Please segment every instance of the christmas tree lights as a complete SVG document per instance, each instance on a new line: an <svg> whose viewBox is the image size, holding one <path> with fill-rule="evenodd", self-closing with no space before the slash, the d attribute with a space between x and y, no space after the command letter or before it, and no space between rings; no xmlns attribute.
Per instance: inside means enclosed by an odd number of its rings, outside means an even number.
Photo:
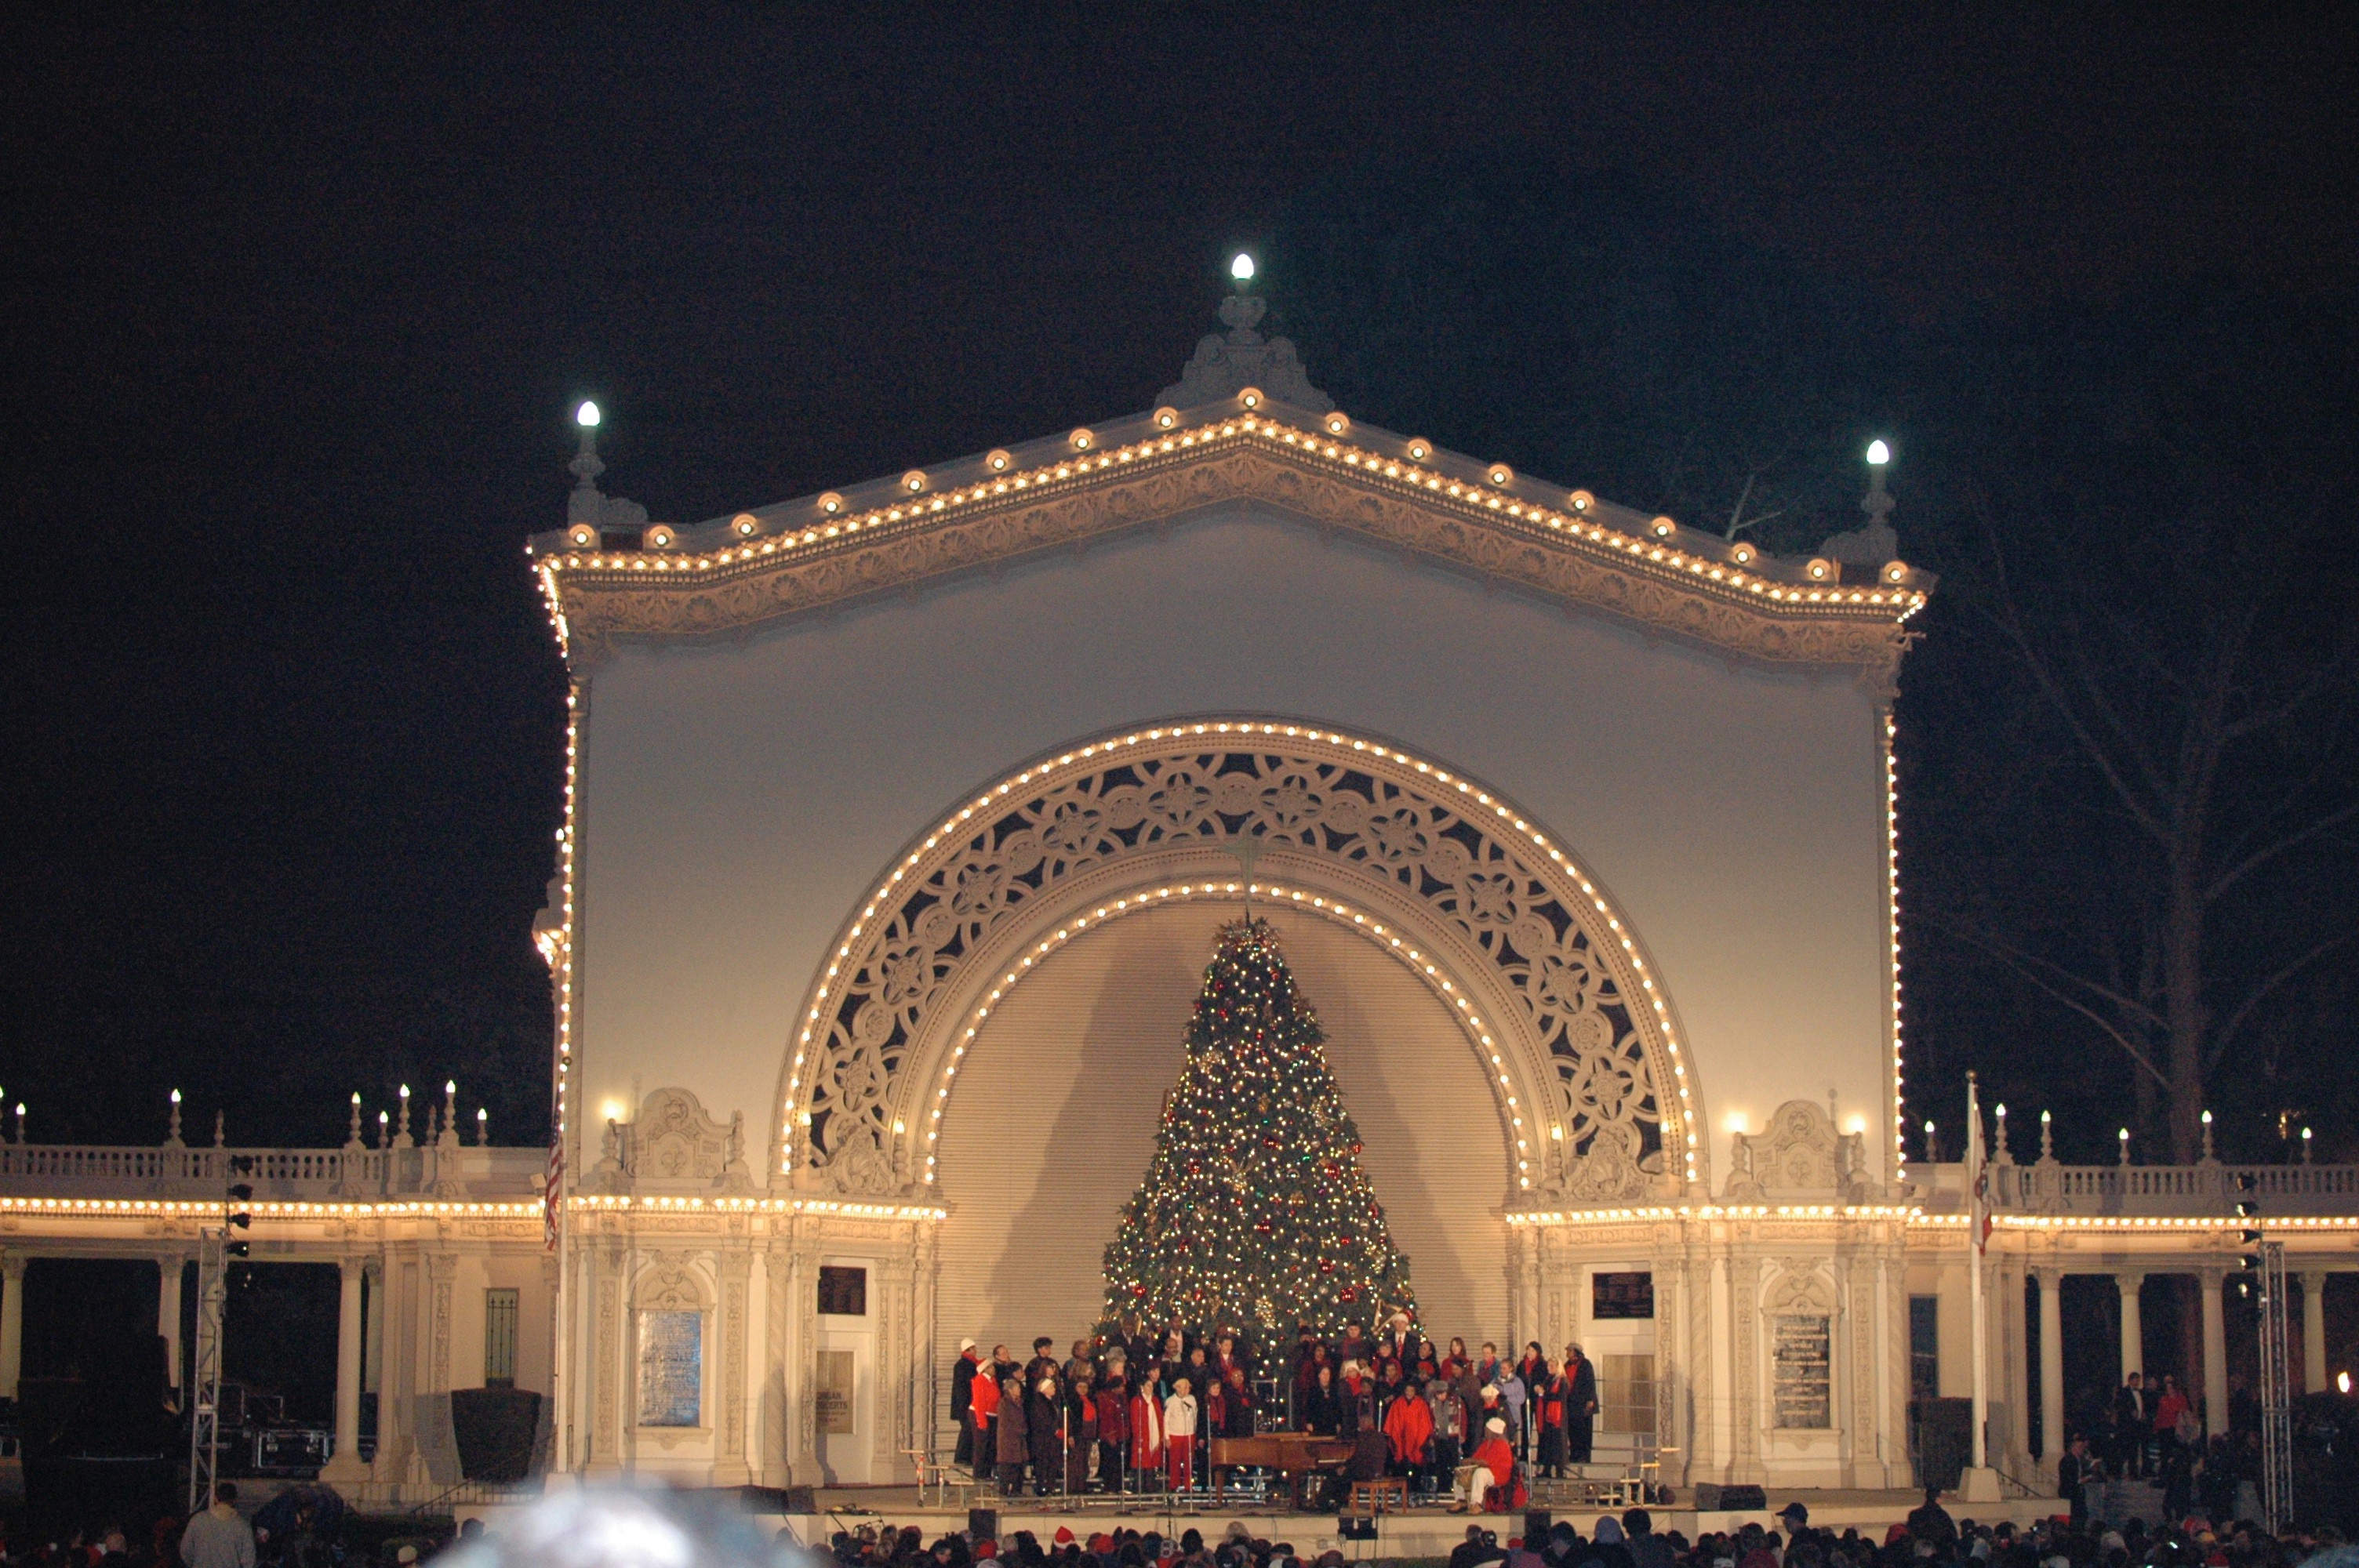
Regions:
<svg viewBox="0 0 2359 1568"><path fill-rule="evenodd" d="M1264 1342L1303 1324L1331 1334L1348 1324L1375 1325L1399 1311L1415 1312L1408 1259L1396 1249L1360 1157L1362 1144L1326 1063L1316 1013L1299 994L1267 921L1250 918L1223 926L1188 1028L1186 1061L1161 1115L1153 1159L1137 1191L1125 1206L1104 1260L1106 1319L1243 1332Z"/></svg>

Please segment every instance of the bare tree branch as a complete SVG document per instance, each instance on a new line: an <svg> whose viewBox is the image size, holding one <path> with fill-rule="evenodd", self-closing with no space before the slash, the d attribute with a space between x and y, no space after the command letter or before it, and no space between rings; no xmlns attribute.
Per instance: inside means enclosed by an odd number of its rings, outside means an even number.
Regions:
<svg viewBox="0 0 2359 1568"><path fill-rule="evenodd" d="M2359 931L2345 930L2317 944L2266 979L2244 1000L2219 1031L2204 1063L2207 1075L2224 1059L2229 1044L2262 1002L2280 986L2319 958L2359 936Z"/></svg>
<svg viewBox="0 0 2359 1568"><path fill-rule="evenodd" d="M2038 974L2032 965L2038 961L1949 921L1930 915L1923 917L1999 960L2053 1000L2093 1022L2127 1054L2135 1063L2168 1091L2169 1079L2130 1038L2105 1017ZM2135 1003L2089 981L2067 976L2117 1004L2151 1019L2155 1016Z"/></svg>

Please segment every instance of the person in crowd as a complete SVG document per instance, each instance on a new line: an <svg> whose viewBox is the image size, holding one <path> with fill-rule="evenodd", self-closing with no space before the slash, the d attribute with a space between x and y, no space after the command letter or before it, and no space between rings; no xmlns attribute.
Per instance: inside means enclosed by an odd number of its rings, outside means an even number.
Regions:
<svg viewBox="0 0 2359 1568"><path fill-rule="evenodd" d="M1013 1498L1022 1494L1027 1468L1031 1459L1029 1430L1026 1413L1026 1393L1020 1379L1012 1372L1000 1386L992 1424L995 1434L993 1448L995 1474L1003 1498Z"/></svg>
<svg viewBox="0 0 2359 1568"><path fill-rule="evenodd" d="M1256 1428L1255 1405L1244 1363L1231 1362L1223 1376L1222 1386L1223 1414L1218 1426L1218 1435L1232 1439L1254 1436Z"/></svg>
<svg viewBox="0 0 2359 1568"><path fill-rule="evenodd" d="M1173 1392L1164 1406L1163 1430L1169 1488L1174 1492L1192 1489L1194 1476L1194 1444L1198 1424L1199 1407L1191 1379L1184 1371L1173 1381Z"/></svg>
<svg viewBox="0 0 2359 1568"><path fill-rule="evenodd" d="M2088 1519L2086 1487L2089 1473L2088 1441L2084 1434L2075 1433L2071 1437L2065 1452L2058 1458L2057 1479L2059 1498L2068 1506L2070 1528L2076 1530L2085 1528Z"/></svg>
<svg viewBox="0 0 2359 1568"><path fill-rule="evenodd" d="M1340 1434L1343 1414L1343 1407L1332 1366L1321 1360L1313 1366L1314 1379L1309 1392L1298 1400L1297 1418L1299 1428L1308 1433L1332 1437Z"/></svg>
<svg viewBox="0 0 2359 1568"><path fill-rule="evenodd" d="M1494 1386L1497 1388L1503 1413L1507 1422L1510 1447L1516 1445L1523 1428L1524 1411L1528 1391L1514 1363L1498 1362L1494 1376Z"/></svg>
<svg viewBox="0 0 2359 1568"><path fill-rule="evenodd" d="M1341 1410L1337 1429L1339 1436L1351 1437L1375 1425L1374 1381L1365 1374L1362 1363L1355 1359L1346 1359L1338 1389Z"/></svg>
<svg viewBox="0 0 2359 1568"><path fill-rule="evenodd" d="M1099 1488L1109 1493L1125 1490L1125 1453L1130 1427L1130 1392L1128 1384L1126 1355L1118 1347L1108 1352L1103 1377L1095 1386L1093 1417L1098 1446Z"/></svg>
<svg viewBox="0 0 2359 1568"><path fill-rule="evenodd" d="M1566 1437L1566 1463L1576 1465L1588 1465L1592 1458L1593 1422L1599 1409L1599 1394L1595 1367L1585 1356L1581 1344L1568 1345L1563 1370L1567 1386L1563 1416Z"/></svg>
<svg viewBox="0 0 2359 1568"><path fill-rule="evenodd" d="M186 1568L255 1568L256 1560L255 1534L235 1508L238 1489L233 1482L218 1483L211 1506L192 1517L180 1536L179 1555Z"/></svg>
<svg viewBox="0 0 2359 1568"><path fill-rule="evenodd" d="M1059 1367L1051 1360L1038 1378L1030 1382L1023 1409L1028 1434L1034 1493L1037 1498L1063 1489L1066 1410Z"/></svg>
<svg viewBox="0 0 2359 1568"><path fill-rule="evenodd" d="M1449 1342L1448 1353L1440 1361L1440 1371L1441 1376L1454 1382L1462 1372L1470 1368L1473 1363L1463 1336L1453 1336Z"/></svg>
<svg viewBox="0 0 2359 1568"><path fill-rule="evenodd" d="M972 1466L974 1458L976 1430L973 1405L973 1381L980 1369L980 1358L976 1351L976 1342L972 1336L961 1338L960 1354L951 1377L950 1396L951 1414L959 1430L953 1463Z"/></svg>
<svg viewBox="0 0 2359 1568"><path fill-rule="evenodd" d="M1388 1322L1380 1354L1405 1367L1413 1366L1417 1358L1419 1337L1409 1313L1397 1310Z"/></svg>
<svg viewBox="0 0 2359 1568"><path fill-rule="evenodd" d="M1098 1444L1097 1408L1090 1363L1085 1357L1076 1357L1082 1360L1082 1372L1067 1385L1064 1402L1063 1492L1068 1496L1079 1496L1090 1490L1091 1473Z"/></svg>
<svg viewBox="0 0 2359 1568"><path fill-rule="evenodd" d="M1507 1439L1508 1426L1505 1417L1495 1415L1485 1420L1484 1438L1462 1472L1464 1477L1455 1512L1487 1511L1493 1489L1512 1484L1515 1459Z"/></svg>
<svg viewBox="0 0 2359 1568"><path fill-rule="evenodd" d="M1054 1338L1042 1335L1033 1341L1033 1355L1023 1369L1023 1382L1027 1389L1033 1388L1043 1377L1061 1373L1061 1368L1054 1355Z"/></svg>
<svg viewBox="0 0 2359 1568"><path fill-rule="evenodd" d="M1536 1450L1538 1433L1539 1414L1538 1405L1547 1364L1539 1344L1536 1340L1527 1344L1516 1365L1516 1375L1526 1390L1527 1399L1521 1409L1515 1442L1519 1460L1529 1461Z"/></svg>
<svg viewBox="0 0 2359 1568"><path fill-rule="evenodd" d="M1136 1385L1130 1402L1130 1439L1125 1457L1134 1488L1144 1493L1161 1476L1164 1460L1164 1402L1151 1379Z"/></svg>
<svg viewBox="0 0 2359 1568"><path fill-rule="evenodd" d="M1434 1481L1453 1476L1465 1450L1466 1411L1453 1383L1437 1375L1426 1383L1426 1397L1434 1429L1429 1450L1428 1491L1432 1490Z"/></svg>
<svg viewBox="0 0 2359 1568"><path fill-rule="evenodd" d="M2114 1402L2117 1448L2114 1473L2125 1478L2142 1477L2147 1474L2147 1442L2151 1431L2147 1396L2140 1371L2129 1371Z"/></svg>
<svg viewBox="0 0 2359 1568"><path fill-rule="evenodd" d="M1474 1376L1478 1384L1491 1384L1496 1381L1499 1361L1495 1344L1486 1341L1481 1345L1474 1367Z"/></svg>
<svg viewBox="0 0 2359 1568"><path fill-rule="evenodd" d="M1958 1543L1958 1532L1954 1519L1940 1505L1938 1487L1927 1486L1922 1505L1909 1513L1906 1521L1908 1534L1921 1546L1930 1546L1933 1555L1945 1559L1951 1555Z"/></svg>
<svg viewBox="0 0 2359 1568"><path fill-rule="evenodd" d="M1013 1374L1003 1366L1006 1346L995 1346L992 1363L979 1365L970 1385L970 1417L976 1433L973 1467L978 1478L992 1472L1000 1460L997 1441L997 1420L1005 1381Z"/></svg>
<svg viewBox="0 0 2359 1568"><path fill-rule="evenodd" d="M1566 1414L1571 1382L1561 1368L1550 1368L1543 1358L1534 1369L1535 1383L1532 1405L1537 1411L1538 1464L1542 1476L1562 1478L1569 1462Z"/></svg>
<svg viewBox="0 0 2359 1568"><path fill-rule="evenodd" d="M1414 1383L1403 1385L1391 1401L1383 1423L1389 1452L1388 1469L1391 1475L1408 1478L1414 1487L1427 1462L1429 1445L1434 1431L1433 1418L1421 1390Z"/></svg>

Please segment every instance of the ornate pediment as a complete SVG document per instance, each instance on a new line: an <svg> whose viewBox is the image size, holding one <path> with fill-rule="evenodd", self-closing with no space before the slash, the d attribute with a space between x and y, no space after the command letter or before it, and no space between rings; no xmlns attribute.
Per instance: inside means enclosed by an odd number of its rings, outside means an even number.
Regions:
<svg viewBox="0 0 2359 1568"><path fill-rule="evenodd" d="M608 1123L603 1156L589 1184L595 1190L613 1192L749 1192L752 1188L751 1172L745 1160L742 1112L724 1125L710 1116L696 1095L685 1088L665 1087L646 1096L636 1119L629 1124Z"/></svg>
<svg viewBox="0 0 2359 1568"><path fill-rule="evenodd" d="M1864 1134L1841 1134L1827 1109L1806 1099L1781 1104L1762 1134L1736 1134L1727 1195L1732 1200L1845 1203L1864 1201L1873 1195L1867 1178Z"/></svg>
<svg viewBox="0 0 2359 1568"><path fill-rule="evenodd" d="M535 537L531 546L559 633L578 672L594 666L615 640L701 639L995 567L1030 554L1075 547L1228 503L1249 503L1527 592L1592 608L1660 633L1763 662L1855 667L1873 686L1889 687L1908 638L1903 624L1925 601L1932 579L1896 560L1873 569L1821 559L1797 562L1547 485L1314 410L1282 407L1250 389L1185 415L1169 407L1113 427L953 466L693 526L619 535L585 522Z"/></svg>

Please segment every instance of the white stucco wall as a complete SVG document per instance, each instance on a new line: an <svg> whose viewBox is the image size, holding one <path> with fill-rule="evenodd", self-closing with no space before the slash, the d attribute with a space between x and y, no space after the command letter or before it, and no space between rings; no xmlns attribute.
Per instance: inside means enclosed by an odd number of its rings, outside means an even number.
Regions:
<svg viewBox="0 0 2359 1568"><path fill-rule="evenodd" d="M750 1131L766 1128L794 1011L830 940L894 854L962 797L1040 752L1114 727L1186 714L1272 714L1386 736L1516 799L1616 898L1658 966L1693 1056L1715 1187L1725 1175L1730 1117L1756 1129L1783 1099L1838 1096L1844 1125L1864 1115L1877 1170L1891 1149L1882 892L1882 777L1872 707L1846 673L1767 670L1517 596L1238 505L1103 546L712 644L626 649L594 676L582 774L582 846L576 894L584 988L574 1079L586 1126L665 1084L692 1087L716 1117L744 1110Z"/></svg>

